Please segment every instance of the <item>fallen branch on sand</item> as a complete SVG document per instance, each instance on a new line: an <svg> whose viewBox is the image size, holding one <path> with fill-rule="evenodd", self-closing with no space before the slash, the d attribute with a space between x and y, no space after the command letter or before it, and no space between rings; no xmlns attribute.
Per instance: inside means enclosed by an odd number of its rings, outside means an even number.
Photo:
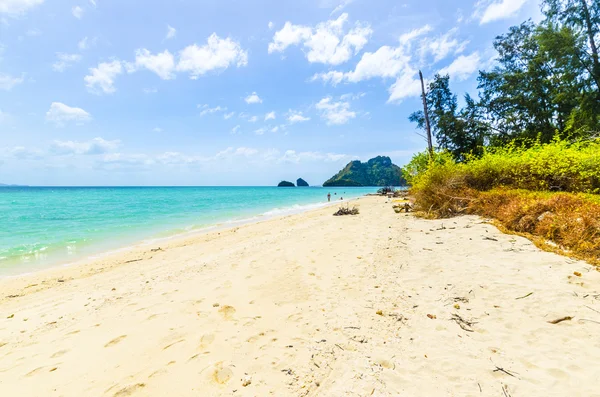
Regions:
<svg viewBox="0 0 600 397"><path fill-rule="evenodd" d="M338 211L333 214L334 216L351 215L357 215L360 213L359 212L358 208L354 207L350 209L349 207L340 207L338 210Z"/></svg>
<svg viewBox="0 0 600 397"><path fill-rule="evenodd" d="M451 320L455 321L462 329L468 332L473 332L475 331L471 328L476 323L472 321L463 319L462 317L455 313L453 314L452 315Z"/></svg>
<svg viewBox="0 0 600 397"><path fill-rule="evenodd" d="M548 322L548 323L553 324L557 324L564 321L572 320L573 317L570 316L566 316L555 320L549 321Z"/></svg>
<svg viewBox="0 0 600 397"><path fill-rule="evenodd" d="M514 299L516 300L523 299L528 297L532 295L534 293L532 292L529 293L523 296L516 298Z"/></svg>
<svg viewBox="0 0 600 397"><path fill-rule="evenodd" d="M492 371L495 372L501 372L513 377L520 379L518 376L515 376L519 373L514 372L514 373L499 366L494 363L490 357L490 360L494 366L496 368Z"/></svg>

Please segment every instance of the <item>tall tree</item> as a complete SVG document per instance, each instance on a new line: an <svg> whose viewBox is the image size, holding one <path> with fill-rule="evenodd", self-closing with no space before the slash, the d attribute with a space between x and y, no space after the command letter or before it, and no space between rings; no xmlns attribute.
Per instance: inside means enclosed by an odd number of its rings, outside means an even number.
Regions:
<svg viewBox="0 0 600 397"><path fill-rule="evenodd" d="M544 0L542 4L546 19L538 29L540 45L553 61L555 73L561 79L554 79L566 87L555 86L557 104L565 111L570 107L570 111L559 126L569 137L584 137L598 133L600 129L600 63L598 51L598 44L600 40L600 0Z"/></svg>
<svg viewBox="0 0 600 397"><path fill-rule="evenodd" d="M552 95L552 85L549 78L553 72L547 56L541 51L535 35L535 26L530 20L518 26L511 27L509 33L496 38L494 46L498 53L498 65L489 72L480 72L478 88L482 90L480 94L481 102L487 109L487 119L494 128L496 133L493 141L501 143L507 141L520 138L534 139L540 137L542 141L549 142L555 134L556 128L554 121L554 105Z"/></svg>
<svg viewBox="0 0 600 397"><path fill-rule="evenodd" d="M466 123L461 117L464 112L459 112L457 97L450 89L449 84L449 75L443 76L435 75L434 79L429 84L426 96L427 107L430 120L431 129L438 147L450 151L455 158L460 161L464 160L467 154L478 151L483 141L476 136L482 130L472 131L465 129ZM412 114L409 118L410 121L417 123L417 127L421 129L426 129L426 123L425 116L423 111L419 111ZM476 116L474 101L470 110L465 113L472 117ZM470 119L473 126L475 124L474 119Z"/></svg>
<svg viewBox="0 0 600 397"><path fill-rule="evenodd" d="M581 51L580 55L590 74L596 85L596 90L600 90L600 61L598 49L598 36L600 32L600 2L597 0L543 0L544 13L549 21L561 24L572 29L577 33L587 37L589 51Z"/></svg>

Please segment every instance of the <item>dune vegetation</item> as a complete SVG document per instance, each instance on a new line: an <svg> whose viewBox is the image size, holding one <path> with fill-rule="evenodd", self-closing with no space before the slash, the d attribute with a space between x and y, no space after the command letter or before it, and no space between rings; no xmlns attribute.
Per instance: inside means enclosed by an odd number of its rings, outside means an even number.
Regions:
<svg viewBox="0 0 600 397"><path fill-rule="evenodd" d="M600 266L600 63L596 44L600 39L600 3L570 0L543 0L541 5L545 18L538 24L528 21L511 28L507 34L497 37L494 46L497 52L496 64L491 71L479 71L478 99L465 95L463 108L459 109L457 96L450 91L450 76L437 75L429 82L426 98L431 130L436 144L435 152L418 153L403 170L420 215L433 218L448 217L460 214L476 214L495 219L496 223L507 231L525 235L544 248L560 251ZM419 110L409 117L419 128L426 129L425 113Z"/></svg>

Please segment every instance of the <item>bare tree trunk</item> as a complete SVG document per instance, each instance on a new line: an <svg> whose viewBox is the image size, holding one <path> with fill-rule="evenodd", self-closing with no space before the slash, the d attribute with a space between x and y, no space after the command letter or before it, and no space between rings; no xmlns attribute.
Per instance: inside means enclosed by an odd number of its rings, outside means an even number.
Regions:
<svg viewBox="0 0 600 397"><path fill-rule="evenodd" d="M422 99L424 108L424 112L425 124L427 133L428 151L431 159L433 157L433 149L431 131L429 118L428 114L428 110L425 91L424 84L423 76L421 71L419 71L420 78L422 90Z"/></svg>

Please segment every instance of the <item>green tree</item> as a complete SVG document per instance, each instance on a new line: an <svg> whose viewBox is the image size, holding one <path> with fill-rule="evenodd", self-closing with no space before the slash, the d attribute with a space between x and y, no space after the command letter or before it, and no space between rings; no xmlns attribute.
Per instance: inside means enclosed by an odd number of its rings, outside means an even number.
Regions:
<svg viewBox="0 0 600 397"><path fill-rule="evenodd" d="M600 90L600 61L597 44L600 31L600 2L596 0L542 0L542 6L548 22L558 23L573 30L577 34L587 38L587 44L589 51L584 50L579 52L582 61L595 83L596 91Z"/></svg>
<svg viewBox="0 0 600 397"><path fill-rule="evenodd" d="M538 29L538 38L542 50L546 52L552 61L554 69L554 85L556 92L555 102L561 109L559 121L559 127L567 136L575 138L585 137L597 133L600 129L600 64L597 45L600 33L600 2L596 0L590 2L585 0L544 0L543 5L546 19Z"/></svg>
<svg viewBox="0 0 600 397"><path fill-rule="evenodd" d="M449 151L456 160L463 161L468 153L480 153L484 140L482 122L476 119L479 115L478 107L470 96L466 96L467 107L459 112L457 97L449 88L450 76L446 76L435 75L434 79L429 83L426 99L432 132L438 147ZM410 115L409 120L416 123L418 128L425 129L424 111L417 111Z"/></svg>
<svg viewBox="0 0 600 397"><path fill-rule="evenodd" d="M482 104L487 110L487 117L495 132L492 143L501 144L508 141L521 138L534 139L538 137L544 142L549 142L554 136L556 129L554 121L554 104L552 98L552 86L549 78L553 73L550 62L541 50L535 35L535 26L530 20L518 26L511 27L508 34L499 36L495 39L494 46L498 53L498 65L489 72L480 72L478 88L482 90L480 96Z"/></svg>

